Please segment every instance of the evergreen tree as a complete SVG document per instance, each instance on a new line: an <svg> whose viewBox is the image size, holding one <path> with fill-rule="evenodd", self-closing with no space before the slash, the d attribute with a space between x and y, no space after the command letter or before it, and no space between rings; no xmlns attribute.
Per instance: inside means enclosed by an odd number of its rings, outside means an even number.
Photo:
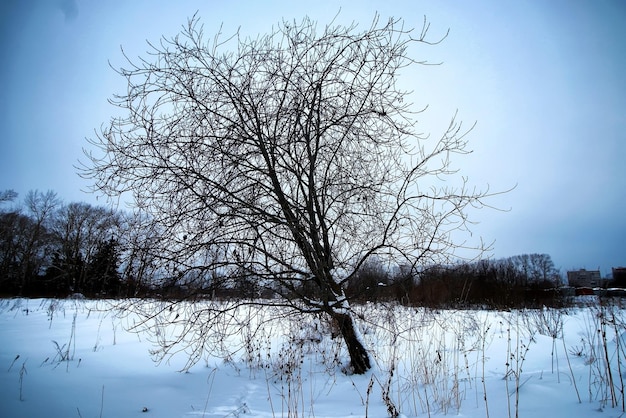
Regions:
<svg viewBox="0 0 626 418"><path fill-rule="evenodd" d="M87 276L85 282L85 293L93 294L108 295L113 296L119 293L121 281L119 272L120 258L119 244L113 237L106 241L100 241L92 258L87 266Z"/></svg>

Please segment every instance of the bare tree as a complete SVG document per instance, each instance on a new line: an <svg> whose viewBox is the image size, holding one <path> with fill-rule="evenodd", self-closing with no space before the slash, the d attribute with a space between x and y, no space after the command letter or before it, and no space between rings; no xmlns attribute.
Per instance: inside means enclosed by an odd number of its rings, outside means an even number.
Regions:
<svg viewBox="0 0 626 418"><path fill-rule="evenodd" d="M179 36L152 44L147 59L128 60L128 67L117 70L128 81L128 91L111 100L124 114L111 120L91 142L83 175L94 180L94 188L110 196L131 192L138 207L147 210L164 231L159 254L184 269L250 277L282 296L274 301L302 312L326 315L337 327L347 346L353 372L362 373L370 368L370 359L356 328L344 287L370 256L415 268L451 254L456 247L451 232L466 229L468 205L481 207L488 192L469 188L462 177L455 186L441 186L441 178L457 174L450 164L451 154L467 154L465 131L454 117L442 136L430 139L416 132L415 111L406 91L397 84L400 71L408 75L415 64L425 64L411 57L414 45L435 44L427 40L427 23L419 33L406 28L402 20L380 21L377 15L366 30L332 23L321 29L307 17L300 22L283 22L266 35L253 39L218 35L206 42L202 25L193 17Z"/></svg>
<svg viewBox="0 0 626 418"><path fill-rule="evenodd" d="M0 191L0 203L9 202L13 201L17 198L18 194L18 193L11 189L6 190Z"/></svg>
<svg viewBox="0 0 626 418"><path fill-rule="evenodd" d="M159 239L158 227L143 212L121 213L120 244L122 249L121 260L121 274L127 296L136 297L144 292L159 273L158 253Z"/></svg>
<svg viewBox="0 0 626 418"><path fill-rule="evenodd" d="M52 231L57 242L57 249L52 264L52 270L56 272L55 282L64 283L62 287L73 292L86 292L98 287L89 281L93 278L88 277L88 266L101 243L106 242L118 235L119 221L119 215L112 210L101 206L95 206L85 203L74 202L62 206L57 210L52 227Z"/></svg>
<svg viewBox="0 0 626 418"><path fill-rule="evenodd" d="M0 212L0 282L4 282L7 290L22 295L34 290L32 285L36 285L35 281L42 272L49 261L53 248L53 241L50 230L54 216L60 201L53 191L42 192L34 190L28 192L24 200L24 207L6 212ZM11 190L0 193L0 201L11 201L17 197L17 193Z"/></svg>
<svg viewBox="0 0 626 418"><path fill-rule="evenodd" d="M23 276L25 281L34 276L41 273L41 269L46 258L50 255L52 240L50 234L50 230L56 210L60 206L61 202L56 193L50 190L44 193L37 191L29 191L26 196L25 203L28 213L33 222L32 230L27 240L27 244L25 250L25 258L22 262Z"/></svg>

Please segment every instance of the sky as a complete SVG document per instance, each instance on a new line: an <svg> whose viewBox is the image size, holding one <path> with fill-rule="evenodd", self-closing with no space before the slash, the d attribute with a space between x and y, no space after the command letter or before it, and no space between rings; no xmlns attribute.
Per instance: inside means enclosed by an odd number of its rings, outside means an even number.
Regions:
<svg viewBox="0 0 626 418"><path fill-rule="evenodd" d="M468 126L477 123L468 140L473 153L454 160L456 166L474 185L496 191L514 189L491 200L491 204L504 210L473 211L473 237L494 244L488 257L499 258L528 253L548 253L562 272L577 268L600 269L603 275L626 262L626 3L618 0L484 1L439 1L431 0L379 1L160 1L0 0L0 49L2 53L0 101L0 190L14 189L22 198L30 190L55 191L64 202L80 201L103 205L104 200L88 192L89 182L78 177L76 168L89 139L116 111L107 101L114 93L125 93L125 81L110 68L125 64L120 47L131 57L146 55L148 41L177 34L190 16L197 11L207 33L236 31L251 35L268 32L276 22L309 16L323 25L337 16L340 23L370 24L375 11L383 17L402 17L409 26L420 28L426 15L433 39L450 33L442 44L418 49L419 58L442 65L423 67L403 76L417 109L428 105L428 111L419 117L421 131L441 134L454 112Z"/></svg>

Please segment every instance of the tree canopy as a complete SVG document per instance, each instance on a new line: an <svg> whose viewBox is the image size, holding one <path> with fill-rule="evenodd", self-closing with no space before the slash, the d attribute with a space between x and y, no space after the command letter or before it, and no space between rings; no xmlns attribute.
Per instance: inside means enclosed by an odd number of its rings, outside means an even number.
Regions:
<svg viewBox="0 0 626 418"><path fill-rule="evenodd" d="M91 140L83 175L93 179L95 189L113 197L130 192L136 205L150 214L162 229L160 255L178 265L182 275L200 271L252 278L257 284L276 293L279 302L304 312L324 313L338 326L350 352L352 370L360 374L370 367L368 352L359 341L345 292L346 285L372 257L416 270L424 264L446 258L457 248L452 232L467 229L467 208L482 205L489 192L469 187L451 166L451 155L468 153L465 130L453 114L446 130L439 138L421 135L416 125L417 111L400 82L400 73L410 76L414 66L425 63L413 57L413 45L438 43L427 40L428 23L419 32L406 27L402 19L381 20L377 15L365 29L331 23L321 28L307 17L299 22L284 21L257 38L225 37L220 33L208 40L198 18L191 19L179 35L151 44L148 55L116 71L127 80L128 92L114 97L111 102L122 111ZM447 176L459 181L443 182Z"/></svg>

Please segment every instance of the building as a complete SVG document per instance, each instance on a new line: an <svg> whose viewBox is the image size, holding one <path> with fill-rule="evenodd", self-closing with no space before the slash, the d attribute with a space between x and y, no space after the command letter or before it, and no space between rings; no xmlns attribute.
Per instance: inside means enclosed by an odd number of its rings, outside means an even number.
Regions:
<svg viewBox="0 0 626 418"><path fill-rule="evenodd" d="M612 286L626 288L626 267L618 267L616 268L612 268Z"/></svg>
<svg viewBox="0 0 626 418"><path fill-rule="evenodd" d="M592 288L601 287L606 283L602 279L599 270L589 270L581 269L577 271L568 271L567 275L569 286L576 287L585 287Z"/></svg>

